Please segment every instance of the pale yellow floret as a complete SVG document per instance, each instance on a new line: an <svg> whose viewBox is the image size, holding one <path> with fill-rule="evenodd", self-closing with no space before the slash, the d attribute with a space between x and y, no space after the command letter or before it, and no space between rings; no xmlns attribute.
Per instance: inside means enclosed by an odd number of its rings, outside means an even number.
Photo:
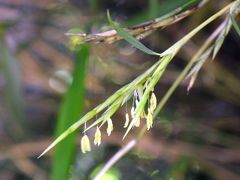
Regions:
<svg viewBox="0 0 240 180"><path fill-rule="evenodd" d="M152 111L153 112L156 108L157 104L157 100L156 96L154 92L153 91L150 99L150 107Z"/></svg>
<svg viewBox="0 0 240 180"><path fill-rule="evenodd" d="M87 135L84 135L81 140L81 149L82 153L87 153L85 152L91 151L91 148L89 139Z"/></svg>
<svg viewBox="0 0 240 180"><path fill-rule="evenodd" d="M129 124L129 117L128 113L126 113L125 118L126 120L125 121L124 128L127 128Z"/></svg>
<svg viewBox="0 0 240 180"><path fill-rule="evenodd" d="M101 132L99 128L98 126L95 133L94 144L99 146L101 143Z"/></svg>
<svg viewBox="0 0 240 180"><path fill-rule="evenodd" d="M108 118L107 123L107 133L109 137L110 135L113 130L113 126L112 119L110 118Z"/></svg>
<svg viewBox="0 0 240 180"><path fill-rule="evenodd" d="M153 123L153 116L150 108L148 108L148 113L146 118L147 130L148 130L152 127Z"/></svg>

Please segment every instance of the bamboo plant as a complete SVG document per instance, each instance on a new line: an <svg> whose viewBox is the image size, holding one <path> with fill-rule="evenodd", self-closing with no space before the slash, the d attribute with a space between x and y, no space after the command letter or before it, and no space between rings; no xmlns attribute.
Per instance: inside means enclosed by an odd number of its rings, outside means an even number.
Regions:
<svg viewBox="0 0 240 180"><path fill-rule="evenodd" d="M239 35L240 31L235 19L239 13L240 7L240 0L236 0L230 3L214 14L187 34L174 44L163 52L156 52L148 48L138 40L145 37L157 29L166 27L188 16L204 5L207 1L206 0L200 1L193 0L164 16L131 28L121 28L119 24L113 21L108 11L107 15L110 26L114 29L104 32L90 35L73 32L65 33L73 39L75 45L80 45L84 43L95 42L99 42L112 43L120 39L124 39L136 48L149 55L156 56L159 60L148 69L131 82L121 88L103 102L82 117L54 140L39 157L43 155L69 135L78 129L83 125L83 136L81 142L81 147L83 154L91 150L91 144L86 132L95 126L96 130L94 144L98 146L101 144L101 135L105 130L108 136L110 135L114 129L114 119L112 119L113 114L122 106L131 100L132 102L131 112L126 112L126 120L122 127L126 129L123 139L127 136L131 129L139 127L142 122L146 125L141 132L138 139L143 135L146 129L148 130L153 126L154 118L163 107L181 81L186 78L190 78L188 89L189 91L193 85L198 73L205 62L209 59L214 59L224 41L232 26L233 26ZM168 66L172 61L179 51L188 41L209 24L221 16L225 16L224 20L206 40L187 65L175 81L168 91L159 102L156 97L154 92L154 88ZM107 130L103 129L103 124L107 124ZM90 122L94 121L88 126L85 124Z"/></svg>

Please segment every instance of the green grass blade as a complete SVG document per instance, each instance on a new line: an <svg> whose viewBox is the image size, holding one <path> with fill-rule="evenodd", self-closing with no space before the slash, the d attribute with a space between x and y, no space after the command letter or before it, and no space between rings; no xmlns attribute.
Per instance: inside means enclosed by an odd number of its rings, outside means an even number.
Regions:
<svg viewBox="0 0 240 180"><path fill-rule="evenodd" d="M145 53L150 55L154 55L159 56L160 54L155 52L148 48L135 38L127 32L122 29L119 25L114 22L113 21L110 15L109 11L107 11L107 15L108 19L109 22L113 29L114 28L117 32L118 34L125 39L125 40L136 48L144 52Z"/></svg>
<svg viewBox="0 0 240 180"><path fill-rule="evenodd" d="M77 49L76 56L75 67L73 73L73 81L66 94L61 105L56 128L55 137L59 136L63 132L71 125L77 121L80 117L81 113L83 110L84 99L85 89L85 80L87 68L87 64L89 55L88 47L82 45L78 51ZM77 132L74 132L66 138L60 143L56 146L53 158L52 169L52 180L67 179L69 178L70 167L72 164L75 153L76 146L75 141L77 136Z"/></svg>

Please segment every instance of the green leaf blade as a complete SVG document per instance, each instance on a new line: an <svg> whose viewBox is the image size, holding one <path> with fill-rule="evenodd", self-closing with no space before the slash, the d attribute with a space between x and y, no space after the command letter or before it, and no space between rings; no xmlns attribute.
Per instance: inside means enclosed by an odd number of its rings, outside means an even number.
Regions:
<svg viewBox="0 0 240 180"><path fill-rule="evenodd" d="M108 20L111 26L116 30L119 35L129 43L135 47L136 48L147 54L151 55L160 56L160 54L156 52L155 52L148 48L135 38L127 32L125 31L118 25L113 21L110 15L109 11L107 11L107 14Z"/></svg>

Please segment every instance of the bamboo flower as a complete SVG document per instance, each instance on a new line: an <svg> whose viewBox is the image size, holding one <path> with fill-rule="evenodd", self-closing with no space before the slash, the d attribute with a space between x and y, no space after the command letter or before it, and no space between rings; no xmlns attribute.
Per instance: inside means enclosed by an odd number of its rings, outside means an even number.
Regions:
<svg viewBox="0 0 240 180"><path fill-rule="evenodd" d="M111 118L108 118L107 123L107 133L109 137L113 129L113 125L112 120Z"/></svg>
<svg viewBox="0 0 240 180"><path fill-rule="evenodd" d="M97 127L94 140L94 144L99 146L101 143L101 132L99 128L100 127Z"/></svg>
<svg viewBox="0 0 240 180"><path fill-rule="evenodd" d="M150 106L152 113L156 108L157 104L157 100L156 96L154 92L153 91L150 99Z"/></svg>
<svg viewBox="0 0 240 180"><path fill-rule="evenodd" d="M101 104L96 107L72 125L58 137L55 141L50 144L47 148L39 157L43 155L63 140L69 135L75 131L83 124L91 119L98 114L103 112L107 107L108 109L103 113L104 116L95 121L91 127L95 126L99 123L104 121L106 113L108 117L117 111L117 110L123 102L124 98L129 96L136 88L147 80L144 86L144 91L138 106L133 106L131 110L131 115L133 118L133 120L128 127L123 137L123 140L135 124L137 118L139 118L147 103L149 95L165 71L165 70L174 57L182 47L184 45L197 33L210 23L221 16L225 14L229 11L231 16L232 9L239 9L239 0L236 0L226 6L210 17L187 34L181 39L162 53L160 54L156 53L161 56L158 62L157 62L145 72L130 83L126 85L120 89ZM203 54L205 50L209 47L215 38L210 42L206 41L206 42L193 58L173 85L168 92L164 97L163 105L168 99L172 93L186 74L185 72L189 71L191 67L197 60L200 54ZM139 49L148 54L157 55L144 46L138 41L131 36L131 34L124 33L124 30L121 30L115 23L111 21L116 30L115 29L115 34L117 34L117 30L122 33L123 38ZM148 113L146 119L147 129L151 128L153 124L153 112L156 107L157 101L156 97L154 93L152 93L149 102ZM85 134L81 141L81 146L83 153L91 150L90 143L88 138ZM218 37L214 50L214 56L218 51L221 46L224 39L222 35ZM166 17L172 18L173 15L173 22L176 22L176 18L175 14L183 13L180 19L186 14L193 11L183 11L178 9L177 13L172 13ZM95 136L94 144L100 145L101 141L101 133L98 126L97 128ZM197 6L193 6L191 10L195 10ZM227 31L224 31L224 38L226 35ZM152 78L149 81L146 79L150 77ZM159 18L165 20L165 15L164 18ZM200 7L204 3L201 3ZM82 35L85 37L88 35ZM184 9L188 6L184 7ZM109 19L111 20L109 15Z"/></svg>
<svg viewBox="0 0 240 180"><path fill-rule="evenodd" d="M148 130L152 127L153 123L153 117L152 112L150 108L148 108L148 113L146 118L147 130Z"/></svg>
<svg viewBox="0 0 240 180"><path fill-rule="evenodd" d="M85 152L91 151L91 148L89 139L87 135L84 135L81 140L81 149L82 153L87 153Z"/></svg>

